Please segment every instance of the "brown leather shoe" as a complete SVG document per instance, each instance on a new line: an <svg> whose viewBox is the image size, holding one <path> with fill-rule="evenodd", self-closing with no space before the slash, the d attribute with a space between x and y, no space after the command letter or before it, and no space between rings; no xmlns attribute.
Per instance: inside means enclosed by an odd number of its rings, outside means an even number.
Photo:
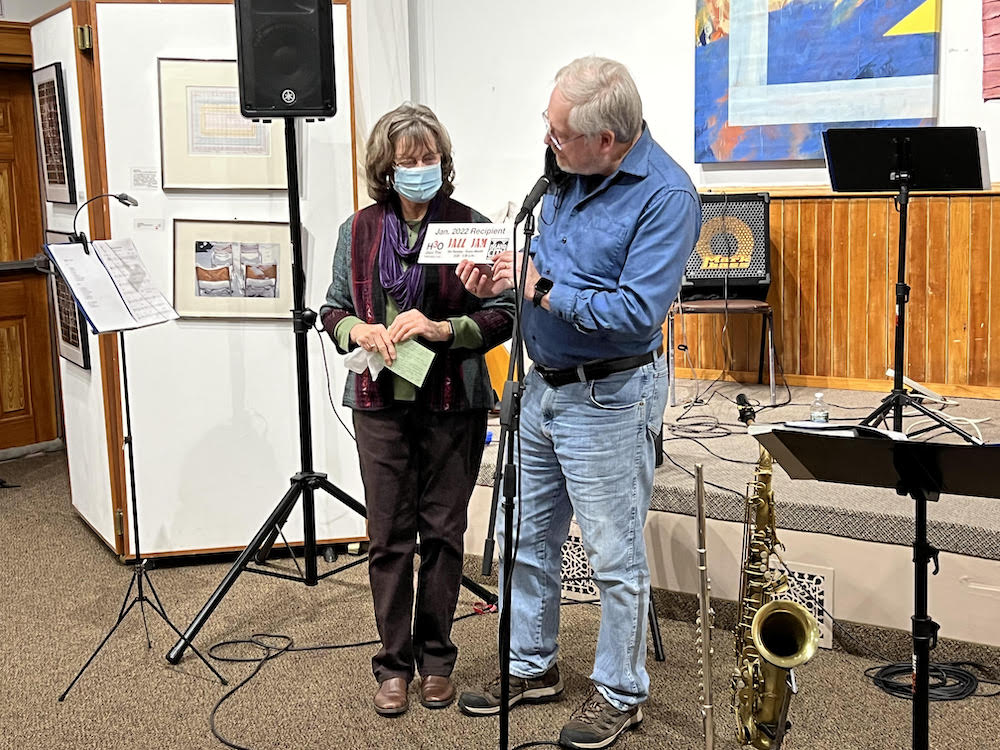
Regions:
<svg viewBox="0 0 1000 750"><path fill-rule="evenodd" d="M408 682L401 677L387 679L381 683L378 690L373 699L375 711L382 716L397 716L406 712L408 708Z"/></svg>
<svg viewBox="0 0 1000 750"><path fill-rule="evenodd" d="M447 707L455 700L456 692L454 684L449 677L434 675L422 676L421 685L421 703L425 708L437 709Z"/></svg>

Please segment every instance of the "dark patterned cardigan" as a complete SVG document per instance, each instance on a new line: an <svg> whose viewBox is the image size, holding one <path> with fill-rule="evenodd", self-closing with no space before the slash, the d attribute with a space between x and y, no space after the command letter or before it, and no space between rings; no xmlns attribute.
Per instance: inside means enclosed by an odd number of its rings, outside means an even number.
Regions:
<svg viewBox="0 0 1000 750"><path fill-rule="evenodd" d="M453 348L450 342L419 341L437 353L423 386L417 390L417 403L433 411L455 411L490 408L495 404L484 353L510 338L513 324L513 297L510 292L493 299L481 300L467 291L455 273L455 266L429 265L425 267L423 295L418 309L432 321L467 315L476 323L483 337L479 349ZM386 323L386 294L379 281L378 260L386 205L376 204L359 211L341 226L333 262L333 279L320 312L321 322L341 353L345 353L334 335L337 324L347 316L355 316L368 323ZM392 376L386 369L374 381L367 370L361 374L348 373L343 402L348 408L363 410L381 409L394 404ZM436 208L432 220L440 222L489 221L472 209L446 197Z"/></svg>

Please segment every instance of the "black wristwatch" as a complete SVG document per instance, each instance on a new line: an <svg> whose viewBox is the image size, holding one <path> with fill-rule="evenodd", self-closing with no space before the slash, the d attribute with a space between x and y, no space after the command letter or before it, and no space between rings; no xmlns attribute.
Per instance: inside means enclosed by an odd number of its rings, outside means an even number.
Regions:
<svg viewBox="0 0 1000 750"><path fill-rule="evenodd" d="M535 284L535 288L532 300L533 304L537 307L541 305L542 298L553 288L553 281L544 277L540 277Z"/></svg>

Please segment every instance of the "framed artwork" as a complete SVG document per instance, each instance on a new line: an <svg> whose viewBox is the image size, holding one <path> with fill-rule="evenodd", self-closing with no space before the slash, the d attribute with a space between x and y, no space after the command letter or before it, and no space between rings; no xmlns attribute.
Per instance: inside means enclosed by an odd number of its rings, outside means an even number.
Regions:
<svg viewBox="0 0 1000 750"><path fill-rule="evenodd" d="M235 61L200 60L160 58L158 64L160 110L162 187L166 189L287 189L283 121L277 119L269 123L257 122L243 117L240 111L237 65Z"/></svg>
<svg viewBox="0 0 1000 750"><path fill-rule="evenodd" d="M292 297L290 232L288 223L189 220L174 219L174 308L182 318L291 318Z"/></svg>
<svg viewBox="0 0 1000 750"><path fill-rule="evenodd" d="M823 159L822 132L830 127L921 126L935 124L938 111L938 47L940 43L940 8L933 0L881 0L870 2L812 2L805 0L696 0L695 55L695 163Z"/></svg>
<svg viewBox="0 0 1000 750"><path fill-rule="evenodd" d="M84 369L90 369L89 339L86 320L68 286L52 263L50 280L55 316L58 349L60 356ZM69 233L47 230L45 239L47 244L65 243L69 241Z"/></svg>
<svg viewBox="0 0 1000 750"><path fill-rule="evenodd" d="M74 174L62 68L59 62L55 63L33 71L33 84L36 124L39 141L40 167L44 184L46 201L57 203L76 204Z"/></svg>

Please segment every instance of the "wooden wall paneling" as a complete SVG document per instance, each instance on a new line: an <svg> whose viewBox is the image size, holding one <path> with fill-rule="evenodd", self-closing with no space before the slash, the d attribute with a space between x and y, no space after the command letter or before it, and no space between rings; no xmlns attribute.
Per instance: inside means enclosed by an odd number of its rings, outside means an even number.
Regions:
<svg viewBox="0 0 1000 750"><path fill-rule="evenodd" d="M968 384L969 366L970 254L971 216L971 199L967 197L951 197L949 204L949 265L947 301L948 321L947 327L948 335L947 343L946 382L950 384Z"/></svg>
<svg viewBox="0 0 1000 750"><path fill-rule="evenodd" d="M895 286L898 274L899 238L899 215L895 208L895 204L893 198L886 198L886 214L887 232L886 247L887 257L885 291L886 295L884 310L883 328L886 338L886 367L895 367ZM882 378L886 377L883 370Z"/></svg>
<svg viewBox="0 0 1000 750"><path fill-rule="evenodd" d="M988 343L988 354L989 358L988 373L988 385L995 386L1000 386L1000 312L997 308L1000 304L1000 292L995 296L990 289L990 308ZM1000 196L995 196L989 199L990 203L990 274L1000 276Z"/></svg>
<svg viewBox="0 0 1000 750"><path fill-rule="evenodd" d="M11 262L19 259L19 244L17 240L17 223L14 216L14 159L0 159L0 262ZM4 119L0 113L0 120Z"/></svg>
<svg viewBox="0 0 1000 750"><path fill-rule="evenodd" d="M850 289L849 238L848 234L850 205L847 200L831 200L832 222L831 226L833 291L834 297L831 321L831 364L830 375L836 377L848 377L848 362L849 322L848 313Z"/></svg>
<svg viewBox="0 0 1000 750"><path fill-rule="evenodd" d="M983 386L988 385L988 335L990 323L990 198L974 198L970 203L970 261L969 284L968 377L967 381L970 385Z"/></svg>
<svg viewBox="0 0 1000 750"><path fill-rule="evenodd" d="M721 350L717 345L718 338L716 328L721 325L715 315L693 315L689 318L692 331L697 331L696 346L696 361L703 363L707 367L720 370L723 366Z"/></svg>
<svg viewBox="0 0 1000 750"><path fill-rule="evenodd" d="M0 276L0 449L34 444L51 440L57 436L57 417L55 401L52 397L54 375L50 364L51 350L48 325L48 282L45 276L32 271L8 272Z"/></svg>
<svg viewBox="0 0 1000 750"><path fill-rule="evenodd" d="M927 309L926 305L928 242L928 198L910 200L906 240L905 281L911 288L911 303L906 306L905 375L919 382L927 381ZM894 352L895 291L894 286L898 269L894 275L892 296L893 346ZM893 216L898 228L899 216L894 209ZM897 265L899 255L897 246L894 253Z"/></svg>
<svg viewBox="0 0 1000 750"><path fill-rule="evenodd" d="M868 253L867 249L868 229L868 199L848 199L848 223L847 232L849 245L847 261L849 269L847 351L848 349L848 376L852 378L867 378L867 295Z"/></svg>
<svg viewBox="0 0 1000 750"><path fill-rule="evenodd" d="M948 290L949 256L948 248L949 236L949 198L933 197L928 199L928 235L926 292L922 300L911 295L911 307L923 307L926 313L927 325L927 345L926 349L927 365L925 378L927 382L944 383L947 377L948 332Z"/></svg>
<svg viewBox="0 0 1000 750"><path fill-rule="evenodd" d="M682 376L690 376L690 367L702 367L703 358L699 346L699 319L706 316L688 315L677 315L675 319L675 347L679 347L675 353L675 363Z"/></svg>
<svg viewBox="0 0 1000 750"><path fill-rule="evenodd" d="M751 316L743 314L729 315L726 336L726 343L730 358L729 366L733 372L745 372L756 367L756 352L752 350L749 339L749 328Z"/></svg>
<svg viewBox="0 0 1000 750"><path fill-rule="evenodd" d="M0 64L24 67L31 67L33 56L30 33L30 24L19 22L0 21Z"/></svg>
<svg viewBox="0 0 1000 750"><path fill-rule="evenodd" d="M798 295L798 264L797 249L800 201L796 200L788 200L777 203L777 212L780 217L779 228L778 273L779 309L775 311L775 322L779 332L778 338L781 345L779 351L784 372L798 372L799 335Z"/></svg>
<svg viewBox="0 0 1000 750"><path fill-rule="evenodd" d="M772 282L768 300L774 308L777 348L785 373L796 378L842 378L848 388L865 382L874 387L888 384L884 369L894 366L895 296L899 246L899 216L892 197L837 197L799 195L774 198L770 205ZM1000 387L1000 308L993 312L992 275L1000 272L1000 195L914 196L909 203L906 279L912 290L906 309L906 374L919 382L954 387L953 393ZM760 327L754 316L731 316L725 330L722 316L692 316L687 323L691 359L704 375L724 368L748 377L756 372Z"/></svg>
<svg viewBox="0 0 1000 750"><path fill-rule="evenodd" d="M867 330L867 378L875 380L884 378L885 369L892 357L887 357L887 333L885 321L889 282L887 277L888 249L887 244L888 200L880 198L869 200L868 223L868 273L867 277L868 291L867 295L868 305L866 326Z"/></svg>
<svg viewBox="0 0 1000 750"><path fill-rule="evenodd" d="M815 344L814 353L815 375L831 375L832 325L835 295L833 275L834 266L832 229L833 215L833 201L819 198L816 202L815 250L816 266L816 323L814 327Z"/></svg>
<svg viewBox="0 0 1000 750"><path fill-rule="evenodd" d="M816 301L817 294L816 251L816 201L811 199L800 201L799 227L797 249L799 260L799 373L816 375L815 350L817 308Z"/></svg>

